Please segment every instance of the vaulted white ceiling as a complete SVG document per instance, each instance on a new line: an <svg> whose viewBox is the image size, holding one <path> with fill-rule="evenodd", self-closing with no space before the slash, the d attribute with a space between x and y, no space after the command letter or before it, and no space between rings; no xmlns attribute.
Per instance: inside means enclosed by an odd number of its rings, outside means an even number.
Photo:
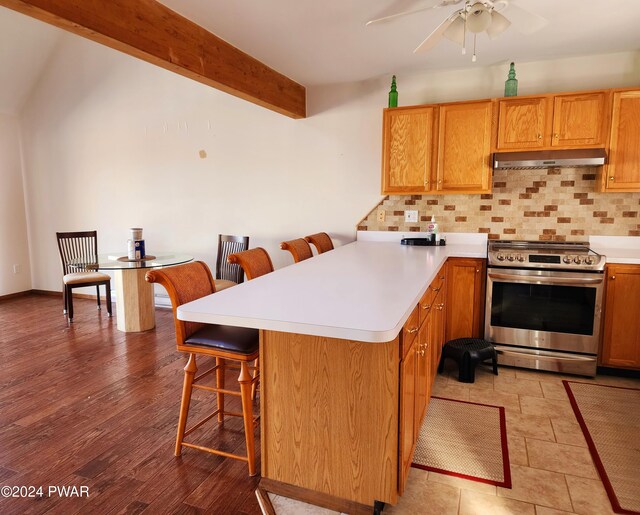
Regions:
<svg viewBox="0 0 640 515"><path fill-rule="evenodd" d="M0 113L14 114L20 111L30 92L41 73L55 45L62 33L59 29L5 8L0 7Z"/></svg>
<svg viewBox="0 0 640 515"><path fill-rule="evenodd" d="M462 57L460 47L445 38L431 53L416 55L411 53L445 17L463 4L431 10L373 26L364 27L367 20L398 12L436 4L438 0L325 0L321 1L283 0L258 1L254 0L159 0L164 4L289 77L305 85L361 80L386 74L425 69L479 67L504 62L542 60L566 56L605 53L626 50L640 50L640 0L513 0L514 4L547 18L550 22L546 28L529 36L522 35L512 26L493 42L484 34L478 37L478 61L472 64L469 53Z"/></svg>

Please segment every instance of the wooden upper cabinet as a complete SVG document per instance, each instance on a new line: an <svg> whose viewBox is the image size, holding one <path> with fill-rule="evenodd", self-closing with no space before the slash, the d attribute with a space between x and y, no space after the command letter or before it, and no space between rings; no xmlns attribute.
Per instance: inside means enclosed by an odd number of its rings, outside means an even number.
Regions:
<svg viewBox="0 0 640 515"><path fill-rule="evenodd" d="M603 171L604 177L604 191L640 191L640 90L637 91L630 91L616 92L613 96L612 127L610 140L609 163Z"/></svg>
<svg viewBox="0 0 640 515"><path fill-rule="evenodd" d="M439 111L438 149L437 156L436 192L447 193L486 193L491 191L492 168L491 163L491 134L493 105L492 101L462 103L441 105Z"/></svg>
<svg viewBox="0 0 640 515"><path fill-rule="evenodd" d="M604 91L590 93L559 95L554 95L552 146L556 147L587 146L604 146L606 141L608 92Z"/></svg>
<svg viewBox="0 0 640 515"><path fill-rule="evenodd" d="M394 108L385 110L383 120L383 179L382 194L405 193L425 193L431 188L429 183L433 166L435 107L431 106L416 108Z"/></svg>
<svg viewBox="0 0 640 515"><path fill-rule="evenodd" d="M553 103L546 97L520 99L514 98L500 100L498 105L499 113L497 149L501 150L524 149L534 149L549 146L551 141L551 124Z"/></svg>
<svg viewBox="0 0 640 515"><path fill-rule="evenodd" d="M604 330L601 361L603 365L617 367L640 369L640 265L607 265L607 283Z"/></svg>

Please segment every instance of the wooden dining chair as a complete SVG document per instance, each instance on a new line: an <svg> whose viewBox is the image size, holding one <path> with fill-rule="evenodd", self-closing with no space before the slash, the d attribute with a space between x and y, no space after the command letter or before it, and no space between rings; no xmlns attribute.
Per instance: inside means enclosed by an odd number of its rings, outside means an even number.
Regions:
<svg viewBox="0 0 640 515"><path fill-rule="evenodd" d="M280 248L290 252L293 258L295 263L299 262L312 257L313 255L311 248L306 240L302 238L292 240L283 242L280 243Z"/></svg>
<svg viewBox="0 0 640 515"><path fill-rule="evenodd" d="M230 254L244 251L249 248L249 236L243 236L225 235L219 234L218 239L218 247L216 265L216 276L215 281L216 291L220 291L243 282L244 280L244 271L238 264L230 263L227 259Z"/></svg>
<svg viewBox="0 0 640 515"><path fill-rule="evenodd" d="M334 249L334 247L331 239L327 233L322 232L307 236L304 239L315 246L319 255L323 253Z"/></svg>
<svg viewBox="0 0 640 515"><path fill-rule="evenodd" d="M164 286L171 300L176 333L177 351L189 354L185 372L175 450L175 455L179 456L183 447L192 448L218 455L248 462L249 476L256 475L254 435L254 427L260 417L253 417L251 394L254 385L259 379L259 372L249 365L259 357L259 331L255 329L188 322L177 319L177 308L181 305L216 292L213 277L207 265L201 261L167 268L150 270L145 276L146 281ZM238 416L243 417L247 455L240 455L183 441L194 431L215 416L221 425L225 416ZM186 430L190 402L193 389L215 392L217 396L217 409L194 425ZM215 364L213 368L197 376L196 355L215 357ZM226 369L239 369L239 391L225 388L225 373ZM242 405L242 413L227 411L224 404L225 395L240 396ZM196 384L214 372L216 379L216 387Z"/></svg>
<svg viewBox="0 0 640 515"><path fill-rule="evenodd" d="M270 257L264 248L258 247L257 248L229 255L227 259L231 263L241 266L248 280L251 280L274 271L274 268ZM254 383L251 392L251 398L255 399L258 383ZM259 361L257 358L254 364L256 371L259 367Z"/></svg>
<svg viewBox="0 0 640 515"><path fill-rule="evenodd" d="M97 237L97 231L83 231L81 232L56 232L57 241L63 272L63 313L67 315L69 322L73 322L74 311L73 307L72 292L73 288L96 286L97 306L101 310L100 292L99 287L104 284L106 292L106 302L108 315L112 317L112 311L110 285L111 276L97 271L98 262Z"/></svg>

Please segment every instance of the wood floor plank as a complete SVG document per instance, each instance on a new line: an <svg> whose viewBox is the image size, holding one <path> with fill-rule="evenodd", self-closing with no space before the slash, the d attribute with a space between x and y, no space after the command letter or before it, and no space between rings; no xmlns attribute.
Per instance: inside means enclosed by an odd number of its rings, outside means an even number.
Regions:
<svg viewBox="0 0 640 515"><path fill-rule="evenodd" d="M67 324L59 297L28 295L0 301L0 482L11 485L29 485L88 486L90 498L60 497L56 496L39 499L0 499L0 514L82 513L144 514L155 513L199 513L260 514L253 492L259 481L259 476L249 478L246 463L185 448L181 457L173 456L185 357L176 351L172 313L168 310L156 310L156 329L142 333L122 333L116 329L116 320L97 310L92 300L74 299L74 324ZM191 441L237 453L244 453L244 436L241 418L228 418L222 430L214 419L190 436ZM215 396L209 392L196 391L193 396L190 423L216 408ZM241 411L239 398L227 396L227 410ZM227 385L237 384L237 371L228 371ZM200 372L213 365L211 360L198 360ZM256 446L259 451L259 433L256 429Z"/></svg>

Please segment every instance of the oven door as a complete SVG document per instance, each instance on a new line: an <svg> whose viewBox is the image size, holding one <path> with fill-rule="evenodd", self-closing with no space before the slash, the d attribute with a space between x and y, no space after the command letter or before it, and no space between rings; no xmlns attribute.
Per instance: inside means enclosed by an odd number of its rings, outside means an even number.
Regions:
<svg viewBox="0 0 640 515"><path fill-rule="evenodd" d="M590 354L597 354L600 340L601 310L604 281L604 273L582 273L541 270L522 270L489 268L487 272L487 291L485 325L485 338L496 343L542 349Z"/></svg>

